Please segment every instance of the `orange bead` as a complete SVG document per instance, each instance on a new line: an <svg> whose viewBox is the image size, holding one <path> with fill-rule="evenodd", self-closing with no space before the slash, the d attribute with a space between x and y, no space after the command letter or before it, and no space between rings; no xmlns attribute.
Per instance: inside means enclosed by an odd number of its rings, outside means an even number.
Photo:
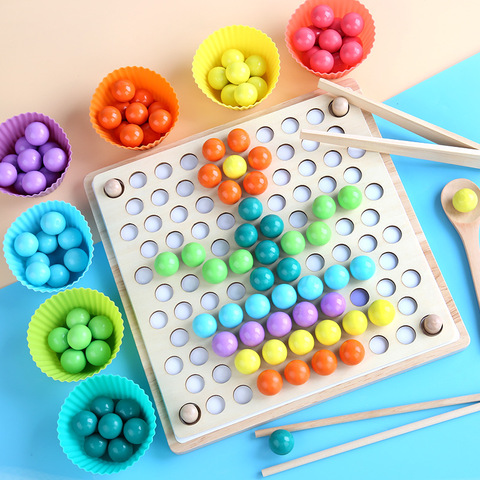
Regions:
<svg viewBox="0 0 480 480"><path fill-rule="evenodd" d="M119 79L112 84L111 88L111 92L116 101L123 102L128 102L134 97L135 93L135 88L134 83L127 79Z"/></svg>
<svg viewBox="0 0 480 480"><path fill-rule="evenodd" d="M340 347L339 352L340 359L347 365L356 365L360 363L364 358L365 354L365 350L362 344L357 340L353 339L349 339L344 342Z"/></svg>
<svg viewBox="0 0 480 480"><path fill-rule="evenodd" d="M292 360L285 366L284 373L285 378L290 384L295 385L301 385L307 382L310 376L310 370L308 366L305 361L299 360Z"/></svg>
<svg viewBox="0 0 480 480"><path fill-rule="evenodd" d="M159 109L165 109L165 107L162 102L158 101L154 101L153 104L152 102L148 108L149 115L150 115L155 111Z"/></svg>
<svg viewBox="0 0 480 480"><path fill-rule="evenodd" d="M266 191L268 185L268 181L266 177L262 172L258 171L248 172L243 181L243 186L246 192L251 195L258 195Z"/></svg>
<svg viewBox="0 0 480 480"><path fill-rule="evenodd" d="M131 123L124 126L120 131L119 137L122 144L127 147L136 147L141 145L144 136L143 131L140 126Z"/></svg>
<svg viewBox="0 0 480 480"><path fill-rule="evenodd" d="M327 349L323 349L316 352L313 356L311 362L312 367L315 372L320 375L326 376L332 374L336 370L337 366L337 359L334 353Z"/></svg>
<svg viewBox="0 0 480 480"><path fill-rule="evenodd" d="M113 132L115 136L119 139L120 139L120 133L124 126L128 125L129 124L127 121L123 120L118 127L115 128Z"/></svg>
<svg viewBox="0 0 480 480"><path fill-rule="evenodd" d="M219 185L218 190L218 196L221 201L226 204L231 205L235 204L240 200L242 192L240 185L236 182L232 180L226 180Z"/></svg>
<svg viewBox="0 0 480 480"><path fill-rule="evenodd" d="M125 111L127 107L128 107L130 103L128 102L116 102L111 105L113 106L119 110L122 115L122 118L125 119Z"/></svg>
<svg viewBox="0 0 480 480"><path fill-rule="evenodd" d="M126 108L125 113L126 120L130 123L133 123L137 125L140 125L146 122L148 118L148 110L146 106L138 102L134 102L136 103L132 103Z"/></svg>
<svg viewBox="0 0 480 480"><path fill-rule="evenodd" d="M151 128L158 133L164 133L168 132L171 127L172 123L172 116L167 110L163 109L157 109L149 116L148 121Z"/></svg>
<svg viewBox="0 0 480 480"><path fill-rule="evenodd" d="M261 146L258 146L249 151L248 158L248 162L251 167L258 170L262 170L266 168L271 164L272 160L272 155L270 151L265 147Z"/></svg>
<svg viewBox="0 0 480 480"><path fill-rule="evenodd" d="M206 164L199 169L198 174L198 180L201 185L207 188L212 188L218 185L222 178L222 173L220 169L217 165L213 164Z"/></svg>
<svg viewBox="0 0 480 480"><path fill-rule="evenodd" d="M147 109L154 100L152 93L149 90L142 88L139 89L136 89L136 90L135 94L131 100L132 103L135 102L141 103L147 107Z"/></svg>
<svg viewBox="0 0 480 480"><path fill-rule="evenodd" d="M227 139L228 146L235 152L243 152L248 149L250 143L250 139L248 133L244 130L240 128L236 128L229 132Z"/></svg>
<svg viewBox="0 0 480 480"><path fill-rule="evenodd" d="M120 111L116 108L112 106L107 106L100 110L97 118L100 125L104 128L109 130L114 129L119 126L122 120L122 116Z"/></svg>
<svg viewBox="0 0 480 480"><path fill-rule="evenodd" d="M147 145L156 141L162 136L158 133L152 130L148 122L147 122L141 125L141 129L143 130L144 136L142 143L143 145Z"/></svg>
<svg viewBox="0 0 480 480"><path fill-rule="evenodd" d="M272 369L268 369L261 372L257 378L257 387L260 393L267 396L271 396L275 395L280 392L283 385L283 380L281 375L276 371Z"/></svg>
<svg viewBox="0 0 480 480"><path fill-rule="evenodd" d="M225 154L226 150L225 144L221 140L217 138L210 138L203 143L202 149L202 153L205 159L209 161L217 161L223 158Z"/></svg>

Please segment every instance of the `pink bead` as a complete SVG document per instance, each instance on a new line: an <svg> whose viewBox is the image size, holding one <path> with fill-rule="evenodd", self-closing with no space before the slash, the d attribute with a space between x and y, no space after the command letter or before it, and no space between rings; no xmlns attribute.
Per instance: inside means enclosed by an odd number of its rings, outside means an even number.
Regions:
<svg viewBox="0 0 480 480"><path fill-rule="evenodd" d="M313 54L321 50L320 49L318 46L313 46L312 48L305 52L302 52L301 59L302 63L307 66L309 67L310 65L310 60Z"/></svg>
<svg viewBox="0 0 480 480"><path fill-rule="evenodd" d="M358 43L353 41L345 44L341 47L340 52L340 58L342 62L349 66L355 65L361 61L363 56L363 47Z"/></svg>
<svg viewBox="0 0 480 480"><path fill-rule="evenodd" d="M334 60L332 54L325 50L320 50L313 54L310 59L310 65L311 69L319 73L330 73L332 70L334 64Z"/></svg>
<svg viewBox="0 0 480 480"><path fill-rule="evenodd" d="M311 25L307 27L312 30L314 32L315 36L315 45L318 45L318 40L320 35L323 31L323 29L313 26L315 25Z"/></svg>
<svg viewBox="0 0 480 480"><path fill-rule="evenodd" d="M299 51L306 51L313 47L315 43L315 34L310 28L306 27L302 27L294 32L292 39L292 43L295 49Z"/></svg>
<svg viewBox="0 0 480 480"><path fill-rule="evenodd" d="M347 14L342 18L341 23L341 27L346 36L355 36L359 35L362 31L364 27L364 22L363 18L360 14L353 12Z"/></svg>
<svg viewBox="0 0 480 480"><path fill-rule="evenodd" d="M342 37L336 30L330 29L326 29L328 30L323 31L319 38L318 44L321 49L329 51L330 53L334 53L340 49L342 45Z"/></svg>
<svg viewBox="0 0 480 480"><path fill-rule="evenodd" d="M337 31L343 38L344 34L344 33L341 27L341 20L343 20L339 17L335 17L333 23L327 28Z"/></svg>
<svg viewBox="0 0 480 480"><path fill-rule="evenodd" d="M6 162L0 162L0 187L6 187L10 186L14 184L17 178L17 171L14 165L10 163Z"/></svg>
<svg viewBox="0 0 480 480"><path fill-rule="evenodd" d="M311 20L314 25L319 28L328 28L332 24L335 17L332 8L327 5L318 5L312 9L311 16Z"/></svg>
<svg viewBox="0 0 480 480"><path fill-rule="evenodd" d="M360 37L356 36L354 37L347 36L343 37L343 45L347 43L353 42L357 42L358 43L363 47L363 43Z"/></svg>

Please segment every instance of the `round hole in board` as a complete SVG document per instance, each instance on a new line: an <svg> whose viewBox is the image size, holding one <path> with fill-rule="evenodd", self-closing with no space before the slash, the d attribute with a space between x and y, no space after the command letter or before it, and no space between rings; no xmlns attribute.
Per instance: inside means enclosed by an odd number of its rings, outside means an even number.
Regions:
<svg viewBox="0 0 480 480"><path fill-rule="evenodd" d="M333 127L329 127L327 131L331 133L336 133L343 134L346 132L339 126L331 126Z"/></svg>
<svg viewBox="0 0 480 480"><path fill-rule="evenodd" d="M295 150L294 149L291 145L287 144L282 144L284 145L279 146L276 153L277 156L280 160L285 161L292 159L295 154Z"/></svg>
<svg viewBox="0 0 480 480"><path fill-rule="evenodd" d="M304 139L303 141L302 139L301 145L303 149L304 150L308 152L312 152L318 149L320 145L320 143L315 141L309 140Z"/></svg>
<svg viewBox="0 0 480 480"><path fill-rule="evenodd" d="M180 373L183 369L183 363L182 359L176 356L172 356L166 360L164 367L166 372L171 375L176 375Z"/></svg>
<svg viewBox="0 0 480 480"><path fill-rule="evenodd" d="M383 197L384 191L382 186L378 184L374 183L368 185L365 189L365 196L370 200L374 201L378 200Z"/></svg>
<svg viewBox="0 0 480 480"><path fill-rule="evenodd" d="M163 285L158 286L155 292L156 299L162 302L166 302L170 300L173 296L173 289L170 285L166 284L161 284Z"/></svg>
<svg viewBox="0 0 480 480"><path fill-rule="evenodd" d="M340 165L342 161L342 157L340 153L336 151L332 150L331 150L324 155L324 162L326 166L331 167L336 167Z"/></svg>
<svg viewBox="0 0 480 480"><path fill-rule="evenodd" d="M199 366L204 365L207 361L209 356L208 352L205 348L201 347L196 347L191 351L189 356L190 362L194 365Z"/></svg>
<svg viewBox="0 0 480 480"><path fill-rule="evenodd" d="M313 272L317 272L321 270L325 265L325 261L323 257L319 254L311 254L306 260L306 265L309 270Z"/></svg>
<svg viewBox="0 0 480 480"><path fill-rule="evenodd" d="M191 304L187 302L180 302L180 303L176 305L174 312L177 319L182 320L187 320L191 316L193 312L193 308Z"/></svg>
<svg viewBox="0 0 480 480"><path fill-rule="evenodd" d="M344 178L347 183L352 184L357 184L362 178L362 174L361 170L355 167L350 167L345 170L344 174Z"/></svg>
<svg viewBox="0 0 480 480"><path fill-rule="evenodd" d="M362 307L366 305L369 301L369 297L370 298L368 293L365 289L361 288L357 288L352 291L350 295L350 300L352 304L358 307Z"/></svg>
<svg viewBox="0 0 480 480"><path fill-rule="evenodd" d="M135 280L138 284L143 285L145 285L149 283L153 278L153 273L151 269L147 267L140 267L135 273Z"/></svg>
<svg viewBox="0 0 480 480"><path fill-rule="evenodd" d="M411 269L404 272L401 279L403 284L407 287L409 288L413 288L417 287L420 283L421 282L421 278L420 274L416 271L412 269Z"/></svg>
<svg viewBox="0 0 480 480"><path fill-rule="evenodd" d="M308 220L308 218L305 212L301 211L294 211L289 217L289 222L292 227L298 229L303 227L307 224Z"/></svg>
<svg viewBox="0 0 480 480"><path fill-rule="evenodd" d="M151 196L151 201L153 205L158 206L162 206L166 204L167 203L169 199L169 195L167 191L162 189L161 189L154 191Z"/></svg>
<svg viewBox="0 0 480 480"><path fill-rule="evenodd" d="M401 240L402 236L402 232L401 231L398 227L394 226L390 226L385 229L385 231L384 229L383 236L386 242L392 244L397 243Z"/></svg>
<svg viewBox="0 0 480 480"><path fill-rule="evenodd" d="M272 196L268 199L267 204L271 211L277 212L282 210L286 207L286 202L285 198L281 195L276 194Z"/></svg>
<svg viewBox="0 0 480 480"><path fill-rule="evenodd" d="M221 365L216 366L213 370L212 375L213 378L216 383L223 384L230 380L232 373L230 368L226 365L221 364Z"/></svg>
<svg viewBox="0 0 480 480"><path fill-rule="evenodd" d="M416 301L413 298L409 297L403 297L398 303L398 308L399 312L406 316L412 315L413 314L417 311L418 305Z"/></svg>
<svg viewBox="0 0 480 480"><path fill-rule="evenodd" d="M283 132L287 134L292 134L298 131L299 126L299 122L294 118L290 117L283 120L281 126Z"/></svg>
<svg viewBox="0 0 480 480"><path fill-rule="evenodd" d="M150 215L152 216L147 217L144 223L145 230L151 233L152 233L156 232L160 230L162 226L162 220L159 216L155 215Z"/></svg>
<svg viewBox="0 0 480 480"><path fill-rule="evenodd" d="M143 257L148 258L153 258L158 252L158 247L157 243L151 240L144 242L140 248L140 251Z"/></svg>
<svg viewBox="0 0 480 480"><path fill-rule="evenodd" d="M209 398L206 403L206 407L207 411L213 415L217 415L223 412L225 408L225 400L219 395L214 395Z"/></svg>
<svg viewBox="0 0 480 480"><path fill-rule="evenodd" d="M295 200L302 203L308 201L311 197L311 190L307 186L301 185L294 189L293 196Z"/></svg>
<svg viewBox="0 0 480 480"><path fill-rule="evenodd" d="M378 224L380 220L380 216L379 214L376 210L372 209L367 209L362 213L361 217L362 223L366 226L370 227L374 226Z"/></svg>
<svg viewBox="0 0 480 480"><path fill-rule="evenodd" d="M328 194L332 193L336 188L337 187L337 183L335 179L334 178L329 176L326 176L321 178L318 185L321 192Z"/></svg>
<svg viewBox="0 0 480 480"><path fill-rule="evenodd" d="M183 329L180 328L173 331L170 336L170 341L173 346L178 347L182 347L187 344L189 339L189 335L187 331Z"/></svg>
<svg viewBox="0 0 480 480"><path fill-rule="evenodd" d="M392 280L388 279L381 279L377 284L377 290L380 295L384 297L388 297L392 296L395 292L396 290L396 286L394 282Z"/></svg>
<svg viewBox="0 0 480 480"><path fill-rule="evenodd" d="M187 378L185 385L186 388L188 392L195 394L200 392L204 389L205 385L205 381L203 377L197 374L194 374Z"/></svg>
<svg viewBox="0 0 480 480"><path fill-rule="evenodd" d="M147 180L147 176L142 172L134 172L130 177L129 182L132 187L136 189L142 188L142 187L146 185Z"/></svg>
<svg viewBox="0 0 480 480"><path fill-rule="evenodd" d="M179 196L183 197L187 197L191 195L194 191L194 184L190 181L186 180L182 180L184 181L179 182L176 188L176 191Z"/></svg>
<svg viewBox="0 0 480 480"><path fill-rule="evenodd" d="M171 175L173 171L173 169L171 165L167 163L160 163L155 169L155 174L157 178L164 180L164 179L168 179Z"/></svg>
<svg viewBox="0 0 480 480"><path fill-rule="evenodd" d="M232 214L228 213L224 213L220 215L219 215L217 219L217 225L220 229L225 230L230 230L235 224L235 218Z"/></svg>
<svg viewBox="0 0 480 480"><path fill-rule="evenodd" d="M385 252L380 256L379 261L381 267L385 270L392 270L396 268L398 264L398 259L396 255L394 253L390 252Z"/></svg>
<svg viewBox="0 0 480 480"><path fill-rule="evenodd" d="M206 214L211 212L214 206L214 204L213 200L209 197L202 197L197 200L196 205L196 209L199 213Z"/></svg>
<svg viewBox="0 0 480 480"><path fill-rule="evenodd" d="M193 170L198 164L198 159L195 155L190 153L183 156L180 160L180 164L184 170L188 170L186 171Z"/></svg>
<svg viewBox="0 0 480 480"><path fill-rule="evenodd" d="M200 301L201 305L204 309L209 311L213 310L218 307L219 302L219 298L217 294L213 292L207 292L202 296Z"/></svg>
<svg viewBox="0 0 480 480"><path fill-rule="evenodd" d="M199 240L203 239L207 237L210 231L210 230L207 224L203 222L199 222L195 224L194 224L192 228L192 236L197 239Z"/></svg>
<svg viewBox="0 0 480 480"><path fill-rule="evenodd" d="M221 257L229 253L230 247L229 243L226 240L222 239L217 239L212 243L211 248L212 253L216 256Z"/></svg>
<svg viewBox="0 0 480 480"><path fill-rule="evenodd" d="M389 343L387 339L384 337L380 335L375 335L377 336L372 337L369 343L369 347L371 351L375 354L379 355L383 354L387 351L389 347Z"/></svg>
<svg viewBox="0 0 480 480"><path fill-rule="evenodd" d="M338 262L344 262L348 260L351 256L351 252L350 248L346 245L342 244L339 244L334 247L332 251L332 255L334 259Z"/></svg>
<svg viewBox="0 0 480 480"><path fill-rule="evenodd" d="M125 207L128 214L133 215L137 215L143 211L144 207L143 201L137 198L132 198L134 199L131 199L127 202Z"/></svg>
<svg viewBox="0 0 480 480"><path fill-rule="evenodd" d="M336 231L339 235L346 236L350 235L354 230L354 226L353 222L349 219L345 218L341 218L343 219L338 220L335 226Z"/></svg>
<svg viewBox="0 0 480 480"><path fill-rule="evenodd" d="M416 338L416 332L411 326L405 325L399 328L396 333L397 340L401 343L405 345L408 345L414 342Z"/></svg>
<svg viewBox="0 0 480 480"><path fill-rule="evenodd" d="M287 185L290 181L291 179L291 175L287 170L283 169L279 169L274 172L273 177L273 181L276 185L281 186Z"/></svg>
<svg viewBox="0 0 480 480"><path fill-rule="evenodd" d="M274 130L269 127L262 127L257 130L256 135L257 140L262 143L266 143L271 142L274 137Z"/></svg>
<svg viewBox="0 0 480 480"><path fill-rule="evenodd" d="M150 325L155 329L161 329L163 328L167 325L168 321L168 317L166 313L162 311L156 311L151 314L151 315L149 319Z"/></svg>
<svg viewBox="0 0 480 480"><path fill-rule="evenodd" d="M351 158L356 159L358 159L364 156L366 152L365 150L358 148L352 147L348 147L347 150L347 152Z"/></svg>
<svg viewBox="0 0 480 480"><path fill-rule="evenodd" d="M307 177L314 175L317 169L317 167L315 163L311 160L306 160L302 161L299 165L298 169L300 174Z"/></svg>
<svg viewBox="0 0 480 480"><path fill-rule="evenodd" d="M128 241L132 241L137 237L138 233L138 229L135 225L131 224L127 224L122 227L122 228L120 232L120 235L123 240Z"/></svg>
<svg viewBox="0 0 480 480"><path fill-rule="evenodd" d="M181 206L176 206L171 210L170 215L171 220L176 223L183 223L188 217L188 211L185 207Z"/></svg>
<svg viewBox="0 0 480 480"><path fill-rule="evenodd" d="M358 244L360 249L364 252L369 253L375 250L377 246L377 241L375 237L371 235L363 235L359 240Z"/></svg>
<svg viewBox="0 0 480 480"><path fill-rule="evenodd" d="M167 235L166 239L166 243L169 248L174 249L178 248L183 244L184 240L183 234L177 231L173 232L171 232Z"/></svg>
<svg viewBox="0 0 480 480"><path fill-rule="evenodd" d="M240 385L234 390L233 395L234 400L239 404L242 405L249 403L252 400L253 396L253 392L251 388L245 385Z"/></svg>
<svg viewBox="0 0 480 480"><path fill-rule="evenodd" d="M323 111L319 109L315 108L307 112L306 117L307 121L312 125L318 125L323 122L325 116Z"/></svg>
<svg viewBox="0 0 480 480"><path fill-rule="evenodd" d="M232 300L237 301L241 300L244 296L246 292L246 289L244 285L240 283L236 282L231 284L230 284L227 289L227 296Z"/></svg>

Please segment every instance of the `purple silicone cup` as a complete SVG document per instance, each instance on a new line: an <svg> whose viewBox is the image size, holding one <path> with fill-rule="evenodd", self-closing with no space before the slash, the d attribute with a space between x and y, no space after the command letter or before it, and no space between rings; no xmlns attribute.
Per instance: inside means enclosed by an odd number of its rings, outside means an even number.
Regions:
<svg viewBox="0 0 480 480"><path fill-rule="evenodd" d="M72 154L70 143L64 130L51 118L41 113L29 112L12 117L0 124L0 160L7 155L15 152L14 146L16 141L24 135L26 126L35 121L43 122L48 128L50 132L49 141L55 141L64 150L67 155L67 163L65 168L56 179L52 183L48 183L44 190L35 194L17 193L13 187L0 187L0 191L13 196L26 197L38 197L46 195L54 191L62 182L71 162Z"/></svg>

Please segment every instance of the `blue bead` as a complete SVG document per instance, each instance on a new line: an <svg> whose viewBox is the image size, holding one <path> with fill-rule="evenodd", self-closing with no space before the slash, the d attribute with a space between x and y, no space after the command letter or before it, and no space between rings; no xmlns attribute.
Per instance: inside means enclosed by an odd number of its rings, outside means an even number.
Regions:
<svg viewBox="0 0 480 480"><path fill-rule="evenodd" d="M68 269L63 265L59 264L55 264L50 267L50 278L48 281L49 285L54 288L58 288L63 287L69 283L70 277L70 273Z"/></svg>
<svg viewBox="0 0 480 480"><path fill-rule="evenodd" d="M241 218L245 220L250 221L258 219L261 215L263 211L263 207L261 202L256 198L252 197L248 197L240 202L238 208L238 212Z"/></svg>
<svg viewBox="0 0 480 480"><path fill-rule="evenodd" d="M192 327L196 335L202 338L207 338L211 336L216 332L217 328L217 322L215 318L210 314L204 313L196 316L192 323Z"/></svg>
<svg viewBox="0 0 480 480"><path fill-rule="evenodd" d="M250 247L254 245L258 239L258 233L256 228L251 224L246 223L239 226L235 231L234 237L236 242L241 248Z"/></svg>
<svg viewBox="0 0 480 480"><path fill-rule="evenodd" d="M374 275L376 268L374 261L370 257L363 255L355 257L350 264L350 272L353 277L358 280L368 280Z"/></svg>
<svg viewBox="0 0 480 480"><path fill-rule="evenodd" d="M348 270L344 266L340 265L331 265L325 272L324 277L324 281L327 286L328 287L333 290L338 290L344 288L348 284L350 277Z"/></svg>
<svg viewBox="0 0 480 480"><path fill-rule="evenodd" d="M45 253L37 252L34 254L26 260L26 267L30 265L31 263L36 262L44 263L45 265L50 266L50 259Z"/></svg>
<svg viewBox="0 0 480 480"><path fill-rule="evenodd" d="M50 270L49 266L45 265L44 263L38 262L33 262L26 268L25 273L26 280L33 286L41 286L48 282L50 277Z"/></svg>
<svg viewBox="0 0 480 480"><path fill-rule="evenodd" d="M46 213L41 217L40 222L41 229L46 233L50 235L57 235L64 231L66 224L66 220L63 214L55 211L51 211Z"/></svg>
<svg viewBox="0 0 480 480"><path fill-rule="evenodd" d="M270 214L263 217L260 222L260 230L263 235L268 238L274 238L280 235L283 231L284 227L284 223L282 219L277 215L273 214Z"/></svg>
<svg viewBox="0 0 480 480"><path fill-rule="evenodd" d="M37 237L33 233L29 232L23 232L16 236L14 243L14 249L17 254L23 257L29 257L36 253L38 249L39 243Z"/></svg>
<svg viewBox="0 0 480 480"><path fill-rule="evenodd" d="M286 257L279 261L276 270L277 275L283 282L291 282L295 280L300 276L301 270L301 266L299 262L295 259L290 257Z"/></svg>
<svg viewBox="0 0 480 480"><path fill-rule="evenodd" d="M233 328L239 325L243 320L243 310L238 304L230 303L222 306L218 313L219 320L222 325L227 328Z"/></svg>
<svg viewBox="0 0 480 480"><path fill-rule="evenodd" d="M88 264L88 256L85 251L79 248L72 248L65 253L63 261L66 268L72 272L78 273L84 271Z"/></svg>
<svg viewBox="0 0 480 480"><path fill-rule="evenodd" d="M295 289L292 285L286 284L280 284L275 286L272 292L271 299L272 297L272 302L277 308L282 310L287 309L291 307L296 303L297 299L297 293Z"/></svg>
<svg viewBox="0 0 480 480"><path fill-rule="evenodd" d="M279 248L276 243L271 240L263 240L256 245L255 252L255 256L260 263L265 265L269 265L275 262L278 258L280 253Z"/></svg>
<svg viewBox="0 0 480 480"><path fill-rule="evenodd" d="M57 236L53 235L49 235L42 231L39 231L36 236L39 242L39 246L38 248L39 252L46 253L44 254L49 254L54 253L58 246Z"/></svg>
<svg viewBox="0 0 480 480"><path fill-rule="evenodd" d="M63 232L58 235L58 243L60 247L66 250L80 246L83 240L82 233L77 228L71 227L67 227Z"/></svg>
<svg viewBox="0 0 480 480"><path fill-rule="evenodd" d="M269 289L273 286L274 282L274 276L271 270L265 267L257 267L251 272L250 276L250 280L251 286L255 289L259 291L265 291Z"/></svg>
<svg viewBox="0 0 480 480"><path fill-rule="evenodd" d="M314 300L318 298L322 295L324 288L323 283L320 278L313 275L308 275L301 278L297 284L297 288L298 294L302 297L307 300Z"/></svg>
<svg viewBox="0 0 480 480"><path fill-rule="evenodd" d="M271 307L270 302L266 296L262 294L253 294L249 297L248 297L245 303L245 311L251 318L256 319L260 319L266 316L270 311Z"/></svg>

